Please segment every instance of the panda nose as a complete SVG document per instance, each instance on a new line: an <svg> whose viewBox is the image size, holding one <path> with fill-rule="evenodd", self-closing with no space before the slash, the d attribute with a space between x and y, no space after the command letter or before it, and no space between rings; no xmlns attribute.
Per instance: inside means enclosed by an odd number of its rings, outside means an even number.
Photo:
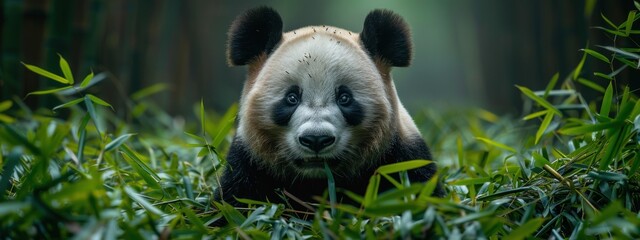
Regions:
<svg viewBox="0 0 640 240"><path fill-rule="evenodd" d="M300 137L299 136L299 140L300 144L316 152L320 152L323 149L331 145L335 142L335 137L326 135L304 135Z"/></svg>

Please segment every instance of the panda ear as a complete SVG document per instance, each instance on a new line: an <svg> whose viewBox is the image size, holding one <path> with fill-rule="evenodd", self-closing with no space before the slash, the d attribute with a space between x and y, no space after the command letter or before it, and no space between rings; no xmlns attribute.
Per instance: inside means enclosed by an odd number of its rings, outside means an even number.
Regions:
<svg viewBox="0 0 640 240"><path fill-rule="evenodd" d="M274 9L267 7L258 7L247 11L236 18L231 25L228 33L227 52L228 63L233 66L240 65L245 65L249 63L256 57L264 53L268 54L272 52L275 47L282 38L282 30L283 24L280 16Z"/></svg>
<svg viewBox="0 0 640 240"><path fill-rule="evenodd" d="M365 19L363 29L360 36L362 43L373 59L379 58L392 66L404 67L409 66L412 56L412 45L411 41L410 30L407 24L402 17L388 10L382 10L378 9L370 12Z"/></svg>

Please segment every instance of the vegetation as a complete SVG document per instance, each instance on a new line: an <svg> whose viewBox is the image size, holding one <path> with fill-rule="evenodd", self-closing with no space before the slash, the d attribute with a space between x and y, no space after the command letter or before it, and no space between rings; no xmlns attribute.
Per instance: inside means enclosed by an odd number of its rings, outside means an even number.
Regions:
<svg viewBox="0 0 640 240"><path fill-rule="evenodd" d="M414 117L428 141L436 151L440 167L439 178L425 183L394 182L398 189L382 193L377 193L376 186L380 181L394 181L390 176L428 162L421 160L380 167L364 197L348 193L360 206L332 204L335 191L329 179L327 196L314 212L296 212L283 205L265 204L247 200L252 206L246 209L236 209L226 204L213 201L213 192L231 139L237 106L233 106L223 115L207 112L201 102L193 111L201 121L191 123L172 118L154 105L147 97L164 89L164 85L154 85L131 95L127 120L116 117L108 103L86 91L105 76L89 74L77 85L65 59L59 57L60 75L24 63L29 70L66 86L31 94L51 94L61 101L53 116L47 111L32 112L17 99L0 101L0 235L4 238L124 238L128 239L209 238L388 238L429 237L479 239L569 238L574 239L597 238L640 239L640 134L640 102L637 96L617 78L624 72L636 71L640 65L640 47L630 38L640 33L632 25L640 16L633 9L625 22L615 24L603 16L608 26L597 27L613 37L613 44L582 49L583 58L573 72L561 81L559 74L553 76L545 90L533 91L524 86L516 86L528 100L524 120L499 117L482 110L446 111L428 109ZM577 89L586 87L602 93L598 101L587 102ZM444 198L430 197L438 179L444 182L449 194ZM607 72L588 72L583 69L585 61L595 61L607 67ZM214 224L224 218L228 224L221 226Z"/></svg>

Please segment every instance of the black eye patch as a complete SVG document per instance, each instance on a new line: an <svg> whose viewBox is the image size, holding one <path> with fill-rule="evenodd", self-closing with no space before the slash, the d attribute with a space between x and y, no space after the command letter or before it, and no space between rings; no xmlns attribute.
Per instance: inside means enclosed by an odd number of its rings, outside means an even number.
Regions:
<svg viewBox="0 0 640 240"><path fill-rule="evenodd" d="M278 125L283 126L287 126L293 114L296 110L299 105L300 101L301 101L302 93L301 89L297 86L292 86L287 89L287 92L283 95L281 100L273 107L272 118L274 122Z"/></svg>
<svg viewBox="0 0 640 240"><path fill-rule="evenodd" d="M346 121L348 125L354 126L359 125L363 120L365 115L363 107L361 105L353 95L351 91L348 87L344 86L340 86L337 90L336 95L336 101L342 114ZM349 99L345 103L345 97L346 95Z"/></svg>

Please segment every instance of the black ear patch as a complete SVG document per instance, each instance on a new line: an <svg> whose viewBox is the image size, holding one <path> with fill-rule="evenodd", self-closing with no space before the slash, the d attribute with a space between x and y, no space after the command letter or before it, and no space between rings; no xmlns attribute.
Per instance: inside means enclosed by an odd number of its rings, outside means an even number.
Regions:
<svg viewBox="0 0 640 240"><path fill-rule="evenodd" d="M363 29L360 35L360 38L364 46L373 58L379 58L386 61L393 66L404 67L409 66L412 56L412 46L409 27L402 17L389 10L383 10L379 9L370 12L365 19Z"/></svg>
<svg viewBox="0 0 640 240"><path fill-rule="evenodd" d="M274 9L267 7L260 7L251 9L240 15L234 20L229 30L228 34L227 53L228 61L230 65L245 65L258 56L263 53L270 54L282 38L282 31L283 25L281 17Z"/></svg>

